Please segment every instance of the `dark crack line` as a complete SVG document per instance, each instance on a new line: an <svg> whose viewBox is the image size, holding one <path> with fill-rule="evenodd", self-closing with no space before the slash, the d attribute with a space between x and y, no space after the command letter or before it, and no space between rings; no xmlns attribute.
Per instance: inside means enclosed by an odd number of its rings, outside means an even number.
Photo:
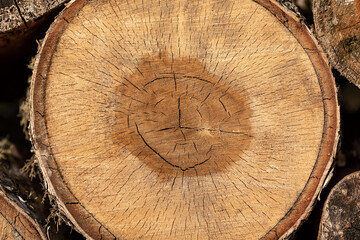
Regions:
<svg viewBox="0 0 360 240"><path fill-rule="evenodd" d="M181 101L179 96L178 101L178 110L179 114L177 115L179 115L178 126L180 130L185 141L186 141L186 137L183 131L182 132L181 121Z"/></svg>
<svg viewBox="0 0 360 240"><path fill-rule="evenodd" d="M157 155L165 162L170 165L176 168L178 168L182 171L184 172L190 169L194 169L195 167L200 165L203 164L209 160L210 160L211 157L210 157L199 163L195 164L194 165L190 167L182 168L181 166L177 165L176 165L170 162L166 159L159 153L149 145L140 132L138 127L137 123L135 123L136 129L138 134L146 146Z"/></svg>
<svg viewBox="0 0 360 240"><path fill-rule="evenodd" d="M175 129L175 127L169 127L165 128L158 130L158 132L164 131L168 130Z"/></svg>
<svg viewBox="0 0 360 240"><path fill-rule="evenodd" d="M181 110L180 106L181 108L180 98L179 96L178 101L178 116L179 114L178 119L179 117L178 122L178 127L181 128Z"/></svg>
<svg viewBox="0 0 360 240"><path fill-rule="evenodd" d="M126 97L134 101L144 104L147 104L144 102L139 100L125 94L122 94L122 96Z"/></svg>
<svg viewBox="0 0 360 240"><path fill-rule="evenodd" d="M181 129L181 128L180 126L180 130L185 141L186 141L186 137L184 133Z"/></svg>
<svg viewBox="0 0 360 240"><path fill-rule="evenodd" d="M158 80L166 79L170 79L174 77L159 77L157 78L156 78L149 82L144 85L144 87L145 87L150 84Z"/></svg>
<svg viewBox="0 0 360 240"><path fill-rule="evenodd" d="M144 77L143 73L142 73L138 67L136 67L137 71Z"/></svg>
<svg viewBox="0 0 360 240"><path fill-rule="evenodd" d="M0 212L0 214L6 221L6 223L7 221L9 225L10 224L18 235L22 238L20 239L25 239L16 228L14 225L16 223L16 219L19 215L20 213L17 214L17 216L15 216L14 222L10 221L4 214Z"/></svg>
<svg viewBox="0 0 360 240"><path fill-rule="evenodd" d="M194 165L195 166L189 167L185 170L187 170L191 168L195 168L195 167L205 163L205 162L209 161L211 157L208 158L201 162Z"/></svg>
<svg viewBox="0 0 360 240"><path fill-rule="evenodd" d="M183 76L183 78L187 78L196 79L210 84L215 85L213 83L209 81L199 77L193 76Z"/></svg>
<svg viewBox="0 0 360 240"><path fill-rule="evenodd" d="M218 99L218 100L221 104L224 109L224 110L227 114L228 112L226 108L225 105L221 100L221 98Z"/></svg>
<svg viewBox="0 0 360 240"><path fill-rule="evenodd" d="M141 92L141 89L131 82L131 81L124 77L124 80L130 84L134 87L139 91ZM146 92L145 89L144 91Z"/></svg>
<svg viewBox="0 0 360 240"><path fill-rule="evenodd" d="M204 101L203 99L201 103L203 104L208 98L211 94L210 92L205 98Z"/></svg>
<svg viewBox="0 0 360 240"><path fill-rule="evenodd" d="M152 151L156 154L164 161L170 165L174 167L179 168L184 171L181 167L172 163L167 160L159 153L149 145L140 132L138 127L137 123L135 123L136 129L138 134L141 138L145 145Z"/></svg>
<svg viewBox="0 0 360 240"><path fill-rule="evenodd" d="M155 107L164 100L165 100L165 97L163 98L157 102L155 103L154 107Z"/></svg>
<svg viewBox="0 0 360 240"><path fill-rule="evenodd" d="M177 171L175 178L174 176L173 182L171 188L172 191L174 186L178 173Z"/></svg>
<svg viewBox="0 0 360 240"><path fill-rule="evenodd" d="M175 91L177 91L177 83L175 73L173 75L174 83Z"/></svg>
<svg viewBox="0 0 360 240"><path fill-rule="evenodd" d="M196 151L197 153L198 151L197 146L196 145L194 141L193 140L193 145Z"/></svg>
<svg viewBox="0 0 360 240"><path fill-rule="evenodd" d="M26 28L28 28L28 26L24 18L25 17L23 17L18 4L16 0L14 0L14 5L15 5L22 20Z"/></svg>
<svg viewBox="0 0 360 240"><path fill-rule="evenodd" d="M246 136L250 137L254 137L253 136L243 132L239 132L225 131L220 129L218 130L214 129L202 128L184 127L180 126L181 129L185 129L192 130L201 131L218 132L222 133L237 134Z"/></svg>

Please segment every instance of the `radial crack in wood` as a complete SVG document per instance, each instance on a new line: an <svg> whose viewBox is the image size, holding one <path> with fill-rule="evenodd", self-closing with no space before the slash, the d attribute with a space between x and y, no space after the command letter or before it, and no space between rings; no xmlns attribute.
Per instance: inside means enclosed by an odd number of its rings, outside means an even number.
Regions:
<svg viewBox="0 0 360 240"><path fill-rule="evenodd" d="M85 236L96 239L127 238L184 239L194 237L201 239L271 239L288 236L308 214L321 188L331 164L337 141L338 121L338 108L334 83L326 58L307 29L297 17L274 1L265 0L225 1L130 1L91 1L79 0L73 2L58 18L49 30L37 59L31 89L31 132L36 154L52 194L57 196L61 208Z"/></svg>

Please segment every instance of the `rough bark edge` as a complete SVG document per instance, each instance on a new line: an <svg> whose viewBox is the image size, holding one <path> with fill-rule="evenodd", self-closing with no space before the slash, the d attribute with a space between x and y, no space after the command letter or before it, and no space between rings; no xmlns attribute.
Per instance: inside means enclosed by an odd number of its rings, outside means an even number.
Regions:
<svg viewBox="0 0 360 240"><path fill-rule="evenodd" d="M15 4L14 5L14 1L12 5L2 6L4 7L0 8L0 32L4 32L11 31L11 29L15 29L19 27L24 23L19 12L19 10Z"/></svg>
<svg viewBox="0 0 360 240"><path fill-rule="evenodd" d="M29 23L37 21L41 17L51 11L68 1L69 0L48 0L44 1L30 0L23 0L21 1L17 0L13 0L13 4L9 6L5 6L2 8L0 8L0 13L3 15L0 19L0 33L9 33L13 32L21 27L29 28Z"/></svg>
<svg viewBox="0 0 360 240"><path fill-rule="evenodd" d="M23 230L30 228L34 230L33 234L28 231L31 235L32 239L41 239L46 240L47 238L45 235L44 230L30 217L28 215L24 210L12 201L10 199L6 194L3 188L0 186L0 205L3 209L0 209L0 213L16 231L23 239L27 239L22 236L24 234Z"/></svg>
<svg viewBox="0 0 360 240"><path fill-rule="evenodd" d="M60 34L64 31L68 23L87 2L87 0L80 0L78 1L72 0L53 22L41 44L38 55L36 56L35 65L30 88L30 138L33 144L35 154L39 162L40 169L44 177L46 188L50 196L54 197L56 204L57 212L66 216L74 225L77 231L83 235L88 239L92 239L93 236L96 239L115 239L115 236L106 229L82 206L79 203L62 180L63 179L60 173L57 169L57 166L48 143L46 128L46 121L44 117L44 95L46 75L52 55L57 44L58 38L49 33L54 32ZM40 110L34 111L33 105L37 105ZM41 135L37 134L37 129L44 131ZM81 216L75 220L73 216Z"/></svg>
<svg viewBox="0 0 360 240"><path fill-rule="evenodd" d="M290 11L274 0L253 0L272 13L294 36L305 50L314 66L322 93L324 108L324 128L322 141L317 160L308 182L293 206L279 223L261 239L275 239L288 237L306 219L323 187L333 162L339 136L339 109L337 99L335 83L326 57L309 30L294 11ZM72 0L66 8L53 23L47 33L36 60L31 86L31 95L30 102L31 106L30 119L31 136L36 155L39 160L40 168L47 182L49 192L58 199L59 208L74 224L77 229L87 238L106 239L117 239L114 235L110 232L87 211L72 194L70 190L62 180L63 178L58 170L56 162L52 154L48 141L46 129L45 108L44 103L46 80L50 62L60 36L72 19L89 0ZM34 105L37 109L35 112Z"/></svg>
<svg viewBox="0 0 360 240"><path fill-rule="evenodd" d="M29 177L31 181L35 178L38 178L43 189L43 193L41 202L49 201L50 205L50 213L45 220L45 223L41 225L45 230L48 239L52 239L49 235L50 222L53 220L57 228L57 232L59 231L59 227L63 222L73 230L74 226L71 222L60 209L57 203L56 198L48 191L47 184L41 171L39 166L39 162L35 154L33 154L30 159L26 160L24 165L21 170L24 173ZM23 129L23 131L27 140L30 141L30 87L28 87L26 94L26 98L20 102L19 107L19 112L17 116L20 117L20 125ZM29 69L34 70L35 56L29 60L28 67ZM31 80L32 76L29 76L28 81L29 86L31 85ZM41 41L42 40L38 41L38 46L40 49ZM31 152L35 152L32 147ZM76 228L75 231L79 232ZM1 160L1 153L0 158Z"/></svg>
<svg viewBox="0 0 360 240"><path fill-rule="evenodd" d="M297 18L302 21L302 23L306 25L307 27L311 27L310 26L307 21L305 17L301 14L298 7L295 3L295 0L275 0L281 5L286 9L287 9L295 13L296 17Z"/></svg>
<svg viewBox="0 0 360 240"><path fill-rule="evenodd" d="M63 213L60 209L57 203L56 198L56 197L51 194L48 190L48 186L46 181L44 179L39 166L39 162L35 154L30 158L30 159L26 161L24 167L23 165L22 171L29 176L30 180L36 177L39 177L40 183L44 192L43 193L41 202L44 203L47 198L50 204L50 213L45 220L44 227L45 228L47 228L50 223L51 219L53 219L57 226L57 230L58 232L58 227L63 223L64 223L72 228L74 228L73 224L71 222Z"/></svg>
<svg viewBox="0 0 360 240"><path fill-rule="evenodd" d="M317 33L322 32L324 31L320 29L320 27L317 8L318 9L319 9L321 4L323 4L323 2L319 0L312 0L312 6L314 19L315 31L315 35L318 40L320 44L324 49L331 65L333 67L340 72L341 75L346 77L352 83L359 88L360 88L360 84L359 73L355 72L352 68L349 68L349 66L340 63L339 58L336 51L335 51L334 47L329 44L324 43L324 41L319 37Z"/></svg>
<svg viewBox="0 0 360 240"><path fill-rule="evenodd" d="M27 80L28 87L26 91L25 99L20 100L19 107L19 111L17 116L20 118L20 125L22 128L23 132L25 135L26 140L30 141L30 88L32 80L32 75L30 75ZM35 57L32 57L26 67L32 71L34 71L34 67L36 59ZM36 166L38 161L34 155L30 160L28 164L35 165L32 163L36 163ZM38 49L40 49L42 41L43 40L36 40L36 41L38 45ZM23 169L25 170L34 171L33 169ZM31 152L34 152L33 148Z"/></svg>
<svg viewBox="0 0 360 240"><path fill-rule="evenodd" d="M47 27L44 29L47 24L51 25L50 24L55 16L64 7L64 3L70 0L62 0L63 2L61 4L52 6L52 8L45 12L41 15L26 22L26 26L24 22L18 26L13 26L15 27L2 32L1 27L4 23L1 20L2 9L0 9L0 55L5 57L2 58L4 59L0 59L0 63L5 62L11 61L13 62L17 61L19 57L27 57L30 52L29 52L32 48L34 39L40 37L42 33L46 31ZM27 8L31 9L31 5L28 5Z"/></svg>
<svg viewBox="0 0 360 240"><path fill-rule="evenodd" d="M318 235L317 240L328 239L323 234L323 224L325 220L326 222L325 216L325 212L329 212L329 210L325 210L331 206L328 206L330 200L334 198L339 198L339 193L337 194L335 193L344 189L347 186L344 186L346 183L352 180L356 180L359 181L360 175L360 171L358 171L349 174L342 178L331 190L324 204L321 218L320 222ZM341 239L350 239L343 236ZM355 231L359 231L359 229L355 227L353 228L357 230ZM347 227L344 223L344 230ZM340 200L337 201L341 201L341 198ZM348 184L351 185L351 183ZM343 203L346 204L346 203L347 202Z"/></svg>
<svg viewBox="0 0 360 240"><path fill-rule="evenodd" d="M286 239L294 232L309 215L315 202L331 176L329 173L333 165L333 161L337 149L337 145L339 138L340 121L339 112L339 107L337 99L337 91L334 79L325 54L308 28L304 23L302 19L297 17L294 13L271 1L266 1L254 0L271 12L293 35L306 52L313 65L316 72L321 90L324 107L324 126L323 135L316 163L305 187L292 207L280 222L261 239Z"/></svg>
<svg viewBox="0 0 360 240"><path fill-rule="evenodd" d="M22 161L23 157L17 149L17 147L6 138L0 139L0 194L2 193L5 197L7 201L18 207L17 209L21 209L21 214L24 214L33 220L33 225L42 233L44 233L44 229L40 223L40 219L39 216L34 208L34 205L28 202L30 201L34 201L34 198L30 199L28 194L33 190L27 189L28 185L27 181L29 180L26 175L19 166L17 166L18 161ZM5 209L0 209L0 213L3 217L7 218L1 212L8 211ZM13 222L7 221L11 224ZM27 193L26 190L30 190Z"/></svg>

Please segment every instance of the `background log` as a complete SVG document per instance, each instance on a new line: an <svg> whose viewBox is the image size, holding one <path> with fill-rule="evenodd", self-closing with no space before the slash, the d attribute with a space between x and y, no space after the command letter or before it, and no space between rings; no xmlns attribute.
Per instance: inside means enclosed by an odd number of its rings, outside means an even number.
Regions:
<svg viewBox="0 0 360 240"><path fill-rule="evenodd" d="M360 87L360 5L360 0L314 0L313 5L314 19L316 34L321 45L327 54L331 64L334 67L342 74L348 78L351 82Z"/></svg>
<svg viewBox="0 0 360 240"><path fill-rule="evenodd" d="M338 183L331 191L325 203L319 233L319 240L331 240L340 239L347 240L360 239L360 205L359 207L360 199L360 172L356 172L347 176Z"/></svg>
<svg viewBox="0 0 360 240"><path fill-rule="evenodd" d="M38 32L43 30L42 27L48 18L52 18L54 14L67 0L0 0L0 55L6 55L16 57L25 56L23 45L27 45L29 40L33 38L33 36L38 34ZM26 52L29 49L25 49Z"/></svg>

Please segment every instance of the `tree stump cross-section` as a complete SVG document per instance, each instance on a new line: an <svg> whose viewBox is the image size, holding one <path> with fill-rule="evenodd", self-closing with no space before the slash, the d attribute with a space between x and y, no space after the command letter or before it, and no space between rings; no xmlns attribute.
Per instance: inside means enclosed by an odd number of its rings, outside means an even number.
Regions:
<svg viewBox="0 0 360 240"><path fill-rule="evenodd" d="M287 236L305 219L321 189L331 165L336 144L339 118L335 86L326 58L312 36L295 14L271 0L219 1L137 1L92 1L78 0L71 3L60 15L49 30L38 55L31 86L31 134L36 154L50 191L58 200L59 206L80 231L88 238L101 239L169 238L174 239L198 238L203 239L273 239Z"/></svg>

